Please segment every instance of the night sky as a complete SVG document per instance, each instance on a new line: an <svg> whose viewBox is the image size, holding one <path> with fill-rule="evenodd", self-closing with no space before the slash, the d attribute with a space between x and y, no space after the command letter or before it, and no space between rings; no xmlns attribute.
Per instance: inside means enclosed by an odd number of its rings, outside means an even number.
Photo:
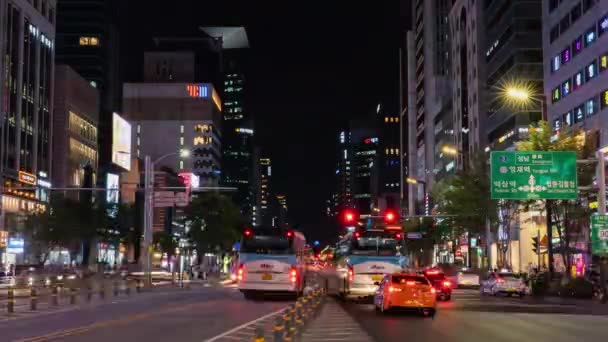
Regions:
<svg viewBox="0 0 608 342"><path fill-rule="evenodd" d="M351 118L359 118L374 113L377 103L381 102L393 112L397 111L399 24L399 6L397 1L354 2L332 0L318 1L236 1L178 0L169 1L147 0L129 0L123 2L121 33L121 60L124 81L140 81L143 52L153 36L164 35L195 35L199 26L242 25L247 28L250 44L250 67L246 76L249 102L246 109L255 116L257 144L261 147L263 155L272 157L273 169L272 185L276 193L287 193L290 219L314 238L331 238L329 225L324 216L325 201L334 189L335 139L338 130Z"/></svg>

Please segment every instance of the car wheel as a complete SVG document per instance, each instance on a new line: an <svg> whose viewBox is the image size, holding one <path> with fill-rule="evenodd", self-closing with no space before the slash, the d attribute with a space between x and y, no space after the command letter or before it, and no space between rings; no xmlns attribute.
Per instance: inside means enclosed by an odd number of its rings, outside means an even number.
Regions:
<svg viewBox="0 0 608 342"><path fill-rule="evenodd" d="M424 317L434 317L435 313L435 310L431 309L423 309L422 308L421 313Z"/></svg>

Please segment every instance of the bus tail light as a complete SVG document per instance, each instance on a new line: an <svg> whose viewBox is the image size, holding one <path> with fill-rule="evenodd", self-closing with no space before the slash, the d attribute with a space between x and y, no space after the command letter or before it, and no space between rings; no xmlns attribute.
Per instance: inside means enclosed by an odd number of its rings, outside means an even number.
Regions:
<svg viewBox="0 0 608 342"><path fill-rule="evenodd" d="M352 266L351 265L348 269L348 279L350 283L351 281L351 284L354 280L354 270Z"/></svg>
<svg viewBox="0 0 608 342"><path fill-rule="evenodd" d="M242 264L240 264L237 273L237 279L238 281L242 281L244 277L244 265Z"/></svg>
<svg viewBox="0 0 608 342"><path fill-rule="evenodd" d="M292 267L290 271L290 278L291 282L295 284L297 281L297 269L294 267Z"/></svg>

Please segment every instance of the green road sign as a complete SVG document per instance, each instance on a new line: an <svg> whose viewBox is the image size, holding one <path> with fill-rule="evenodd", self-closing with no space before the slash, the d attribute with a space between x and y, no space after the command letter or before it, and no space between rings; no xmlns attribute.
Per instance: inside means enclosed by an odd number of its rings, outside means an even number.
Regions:
<svg viewBox="0 0 608 342"><path fill-rule="evenodd" d="M544 152L528 152L496 151L491 153L491 199L518 199L522 200L535 199L577 199L576 153L572 151Z"/></svg>
<svg viewBox="0 0 608 342"><path fill-rule="evenodd" d="M591 232L592 250L592 254L599 255L608 255L608 215L591 215Z"/></svg>

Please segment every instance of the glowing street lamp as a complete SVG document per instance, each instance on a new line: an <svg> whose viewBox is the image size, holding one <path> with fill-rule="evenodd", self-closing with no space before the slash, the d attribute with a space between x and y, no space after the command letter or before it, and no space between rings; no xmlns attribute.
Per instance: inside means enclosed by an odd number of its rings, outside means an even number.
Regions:
<svg viewBox="0 0 608 342"><path fill-rule="evenodd" d="M456 156L461 153L456 147L447 145L444 145L441 149L442 152L447 155Z"/></svg>
<svg viewBox="0 0 608 342"><path fill-rule="evenodd" d="M528 91L524 89L509 87L506 91L506 96L507 96L512 99L519 101L528 101L530 97L530 95Z"/></svg>

